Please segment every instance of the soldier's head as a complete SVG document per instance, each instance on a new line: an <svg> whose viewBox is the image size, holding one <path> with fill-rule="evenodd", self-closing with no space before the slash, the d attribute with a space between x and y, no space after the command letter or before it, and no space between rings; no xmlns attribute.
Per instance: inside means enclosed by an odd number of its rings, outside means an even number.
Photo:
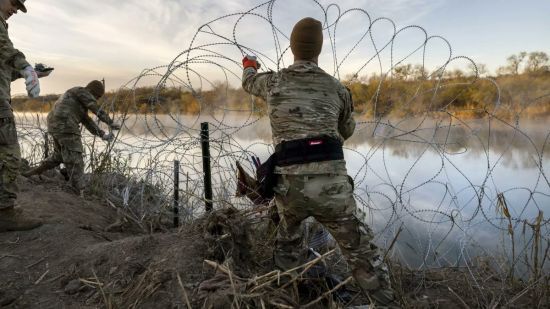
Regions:
<svg viewBox="0 0 550 309"><path fill-rule="evenodd" d="M102 82L97 80L92 80L94 81L89 82L85 88L97 99L101 98L104 94L105 93L105 89L103 84Z"/></svg>
<svg viewBox="0 0 550 309"><path fill-rule="evenodd" d="M309 17L307 17L299 21L293 28L290 39L290 46L295 60L303 60L312 61L316 63L318 62L318 57L321 52L323 41L322 25L320 21Z"/></svg>
<svg viewBox="0 0 550 309"><path fill-rule="evenodd" d="M25 0L0 0L0 12L1 16L4 20L8 20L12 15L17 13L18 10L20 10L26 14L27 10L24 4Z"/></svg>

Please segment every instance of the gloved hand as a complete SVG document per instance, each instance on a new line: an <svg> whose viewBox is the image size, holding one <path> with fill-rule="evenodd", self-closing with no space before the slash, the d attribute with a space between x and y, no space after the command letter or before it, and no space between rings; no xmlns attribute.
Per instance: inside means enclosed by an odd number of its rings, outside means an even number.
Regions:
<svg viewBox="0 0 550 309"><path fill-rule="evenodd" d="M110 142L114 139L114 135L111 131L110 133L103 134L101 138L105 141Z"/></svg>
<svg viewBox="0 0 550 309"><path fill-rule="evenodd" d="M37 71L35 70L37 74L38 78L40 78L49 76L52 71L53 70L47 71Z"/></svg>
<svg viewBox="0 0 550 309"><path fill-rule="evenodd" d="M256 69L257 70L261 67L260 63L257 62L257 56L247 55L242 60L244 70L245 69L249 67L252 67Z"/></svg>
<svg viewBox="0 0 550 309"><path fill-rule="evenodd" d="M39 83L38 76L35 70L29 65L22 70L20 71L21 75L25 78L26 89L29 97L34 98L38 97L40 93L40 87Z"/></svg>
<svg viewBox="0 0 550 309"><path fill-rule="evenodd" d="M36 63L34 69L36 72L38 77L40 78L48 76L54 69L55 68L49 67L41 63Z"/></svg>
<svg viewBox="0 0 550 309"><path fill-rule="evenodd" d="M115 123L113 122L110 126L111 129L114 130L119 130L121 129L121 125L117 123Z"/></svg>

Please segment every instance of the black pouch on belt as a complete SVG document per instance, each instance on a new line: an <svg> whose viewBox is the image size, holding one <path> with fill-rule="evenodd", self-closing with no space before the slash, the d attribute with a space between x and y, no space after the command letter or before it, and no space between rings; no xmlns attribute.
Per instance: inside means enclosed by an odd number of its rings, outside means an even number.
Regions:
<svg viewBox="0 0 550 309"><path fill-rule="evenodd" d="M276 164L276 153L274 153L263 163L257 168L256 173L257 180L259 185L258 192L263 198L267 199L271 199L274 197L274 193L273 188L275 187L277 180L277 176L274 172Z"/></svg>

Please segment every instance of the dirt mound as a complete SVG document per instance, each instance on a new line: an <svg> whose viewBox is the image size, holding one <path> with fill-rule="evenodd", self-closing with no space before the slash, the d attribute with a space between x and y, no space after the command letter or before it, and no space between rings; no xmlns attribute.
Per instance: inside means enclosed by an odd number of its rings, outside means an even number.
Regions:
<svg viewBox="0 0 550 309"><path fill-rule="evenodd" d="M106 202L89 197L83 198L71 191L60 177L37 177L32 179L20 178L20 194L18 203L21 208L44 220L44 225L32 231L0 233L0 302L0 307L9 305L15 308L51 308L96 306L106 301L98 298L98 289L123 289L122 294L135 301L140 296L131 294L154 292L141 290L140 286L134 282L136 278L143 278L143 282L156 282L160 284L173 275L175 279L178 273L185 282L198 280L201 275L204 249L197 237L184 231L147 235L125 220L124 216ZM153 266L162 264L162 271L153 270Z"/></svg>

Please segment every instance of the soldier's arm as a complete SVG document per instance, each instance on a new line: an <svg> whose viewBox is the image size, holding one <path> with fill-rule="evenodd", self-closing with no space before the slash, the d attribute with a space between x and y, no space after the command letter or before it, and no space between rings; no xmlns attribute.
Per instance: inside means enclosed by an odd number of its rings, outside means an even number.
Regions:
<svg viewBox="0 0 550 309"><path fill-rule="evenodd" d="M343 103L343 108L339 118L339 122L338 127L339 132L344 139L348 139L353 133L355 129L356 124L353 115L354 108L353 105L353 101L351 93L349 89L344 87L342 91L340 96Z"/></svg>
<svg viewBox="0 0 550 309"><path fill-rule="evenodd" d="M109 117L107 113L98 106L97 101L94 96L87 91L83 89L78 91L76 95L77 95L79 102L84 105L84 107L91 111L94 114L103 122L109 125L113 124L113 120Z"/></svg>
<svg viewBox="0 0 550 309"><path fill-rule="evenodd" d="M86 116L82 119L82 123L87 130L94 135L101 137L106 133L102 130L100 128L93 120L93 119L88 116L88 115L84 115Z"/></svg>
<svg viewBox="0 0 550 309"><path fill-rule="evenodd" d="M265 101L267 96L268 90L268 83L272 76L273 72L257 73L257 70L253 67L248 67L243 70L242 82L242 86L245 91L251 94L263 98Z"/></svg>
<svg viewBox="0 0 550 309"><path fill-rule="evenodd" d="M14 80L21 77L18 71L22 70L30 64L27 62L23 53L16 49L14 47L8 35L7 30L4 25L0 22L0 59L17 71L17 74L12 74L11 79Z"/></svg>

